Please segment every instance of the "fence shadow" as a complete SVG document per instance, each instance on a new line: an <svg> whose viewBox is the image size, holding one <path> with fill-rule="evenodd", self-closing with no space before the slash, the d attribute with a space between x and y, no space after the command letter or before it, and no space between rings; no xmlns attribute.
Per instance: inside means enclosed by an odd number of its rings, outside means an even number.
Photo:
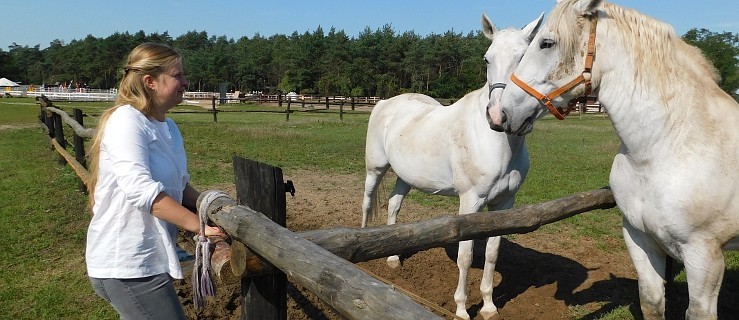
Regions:
<svg viewBox="0 0 739 320"><path fill-rule="evenodd" d="M319 320L328 320L332 318L325 312L326 307L319 301L313 301L306 296L301 290L307 290L300 286L292 283L288 281L287 288L287 292L288 296L294 300L297 305L310 319Z"/></svg>

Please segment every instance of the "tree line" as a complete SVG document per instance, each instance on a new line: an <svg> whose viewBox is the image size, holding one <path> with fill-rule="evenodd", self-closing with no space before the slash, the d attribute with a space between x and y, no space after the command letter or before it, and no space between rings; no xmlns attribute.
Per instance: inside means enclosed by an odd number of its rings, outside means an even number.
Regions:
<svg viewBox="0 0 739 320"><path fill-rule="evenodd" d="M405 92L418 92L441 98L457 98L485 84L485 64L482 57L491 42L479 31L465 34L449 31L443 34L419 35L412 31L396 32L389 24L375 30L368 27L354 37L332 27L327 33L320 27L310 32L274 35L267 37L257 34L235 40L224 36L209 36L206 31L191 31L175 38L166 33L115 33L102 39L90 35L80 40L73 40L67 44L60 40L53 40L47 48L41 49L39 45L32 46L12 44L7 51L0 49L0 75L15 81L36 86L63 83L102 89L115 88L122 74L122 64L132 48L143 42L160 42L170 44L183 54L185 71L190 81L190 91L219 91L219 84L226 83L228 90L274 92L296 92L305 94L388 97ZM705 29L691 29L683 37L686 41L701 48L718 69L722 77L721 87L732 95L739 87L739 35L728 32L715 33Z"/></svg>

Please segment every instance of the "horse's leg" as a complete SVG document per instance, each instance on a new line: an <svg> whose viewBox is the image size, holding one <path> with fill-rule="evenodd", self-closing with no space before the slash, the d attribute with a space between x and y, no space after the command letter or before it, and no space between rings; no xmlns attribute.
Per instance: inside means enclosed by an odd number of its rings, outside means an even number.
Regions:
<svg viewBox="0 0 739 320"><path fill-rule="evenodd" d="M472 248L475 240L467 240L459 242L459 247L457 259L457 262L459 273L457 288L454 294L454 299L457 305L456 312L456 316L462 319L470 319L466 309L467 293L467 284L466 280L469 268L472 262Z"/></svg>
<svg viewBox="0 0 739 320"><path fill-rule="evenodd" d="M685 318L686 320L697 319L717 319L717 302L725 268L724 256L720 246L713 240L699 240L694 243L692 242L687 244L682 247L683 256L688 285L689 299L689 304Z"/></svg>
<svg viewBox="0 0 739 320"><path fill-rule="evenodd" d="M480 312L484 320L499 319L500 317L497 308L493 303L494 273L499 252L499 248L501 240L500 236L488 238L485 253L485 262L480 287L481 294L483 301L483 306ZM512 196L503 203L496 205L489 205L488 208L489 211L508 209L512 207L514 203L515 197Z"/></svg>
<svg viewBox="0 0 739 320"><path fill-rule="evenodd" d="M625 243L637 273L638 277L638 285L641 309L645 320L665 318L665 292L664 285L665 275L666 255L649 236L633 227L625 218L623 224L623 231Z"/></svg>
<svg viewBox="0 0 739 320"><path fill-rule="evenodd" d="M408 194L412 187L404 181L399 177L396 179L396 183L388 202L388 216L387 225L392 225L396 223L397 215L401 207L404 197ZM387 258L387 264L392 268L396 268L400 266L400 259L398 255L394 255Z"/></svg>
<svg viewBox="0 0 739 320"><path fill-rule="evenodd" d="M376 208L374 207L376 200L377 190L384 175L390 167L387 163L383 166L368 166L366 170L366 176L364 190L364 196L362 206L363 213L361 226L362 228L366 227L369 220L375 216Z"/></svg>
<svg viewBox="0 0 739 320"><path fill-rule="evenodd" d="M459 273L457 288L454 295L454 298L457 305L456 312L456 316L463 319L470 319L469 315L466 309L467 296L467 276L473 260L473 250L474 240L466 240L459 243L457 262ZM459 215L481 211L480 210L485 204L484 199L479 198L476 194L470 195L465 195L459 194L460 202ZM497 258L497 249L496 256ZM487 269L487 261L486 266Z"/></svg>
<svg viewBox="0 0 739 320"><path fill-rule="evenodd" d="M497 307L494 305L492 297L493 295L494 281L494 272L498 255L501 238L499 235L494 237L489 237L487 241L485 256L485 261L482 280L481 280L480 289L483 301L483 306L480 312L484 320L498 319L500 318Z"/></svg>

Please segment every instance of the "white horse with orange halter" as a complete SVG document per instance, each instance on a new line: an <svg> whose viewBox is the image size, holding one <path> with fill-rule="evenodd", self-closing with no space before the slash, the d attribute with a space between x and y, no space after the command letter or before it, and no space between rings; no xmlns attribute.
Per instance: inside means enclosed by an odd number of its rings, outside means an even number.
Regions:
<svg viewBox="0 0 739 320"><path fill-rule="evenodd" d="M420 94L404 94L379 102L371 113L366 140L366 176L363 209L362 227L366 226L368 221L377 210L373 208L379 183L391 166L398 178L388 204L388 224L394 224L404 198L412 188L431 194L460 197L459 215L480 211L486 204L491 211L513 207L515 195L529 170L529 158L523 137L509 135L491 130L486 117L486 106L491 99L498 100L504 87L503 82L510 76L538 29L544 13L521 30L513 29L497 30L485 14L482 19L483 33L493 41L485 55L488 85L468 94L451 106L443 106L431 97ZM483 276L480 288L484 303L480 313L487 320L498 316L497 307L492 303L493 275L501 237L490 237L487 243ZM466 309L467 291L467 274L472 262L473 240L460 242L457 260L459 271L458 285L454 297L457 304L456 315L464 319L470 319ZM388 257L388 264L396 268L400 263L398 256Z"/></svg>
<svg viewBox="0 0 739 320"><path fill-rule="evenodd" d="M633 11L599 0L563 0L556 5L549 18L526 52L499 104L491 103L489 107L491 127L511 133L526 134L533 129L534 121L549 110L560 118L569 100L584 94L590 85L608 113L622 144L612 166L610 184L623 217L623 232L628 250L637 271L641 308L645 319L663 319L665 312L664 286L666 256L684 262L688 282L689 302L686 319L716 319L718 296L725 268L723 250L739 250L739 104L718 87L716 71L697 49L683 42L670 26Z"/></svg>

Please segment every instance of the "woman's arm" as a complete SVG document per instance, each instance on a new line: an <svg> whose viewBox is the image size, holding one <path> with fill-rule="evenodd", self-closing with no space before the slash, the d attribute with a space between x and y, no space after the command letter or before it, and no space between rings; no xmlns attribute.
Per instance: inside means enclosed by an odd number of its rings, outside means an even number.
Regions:
<svg viewBox="0 0 739 320"><path fill-rule="evenodd" d="M152 214L158 218L174 224L186 230L196 233L200 233L200 220L199 216L193 213L164 192L160 192L157 196L152 204ZM226 236L221 229L217 227L211 227L206 225L205 234L207 236Z"/></svg>

